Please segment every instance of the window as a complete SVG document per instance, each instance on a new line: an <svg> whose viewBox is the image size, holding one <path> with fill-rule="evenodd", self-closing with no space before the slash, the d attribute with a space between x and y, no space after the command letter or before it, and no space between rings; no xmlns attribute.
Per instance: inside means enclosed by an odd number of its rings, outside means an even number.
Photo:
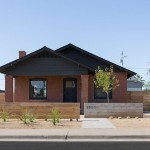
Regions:
<svg viewBox="0 0 150 150"><path fill-rule="evenodd" d="M47 99L47 80L45 79L33 79L31 80L30 81L30 93L29 91L30 95L30 99Z"/></svg>
<svg viewBox="0 0 150 150"><path fill-rule="evenodd" d="M98 87L94 86L94 99L107 99L107 94L104 92L103 92L101 87L97 88ZM109 98L112 99L112 92L109 93Z"/></svg>
<svg viewBox="0 0 150 150"><path fill-rule="evenodd" d="M68 88L75 88L75 81L66 81L65 83L65 87Z"/></svg>

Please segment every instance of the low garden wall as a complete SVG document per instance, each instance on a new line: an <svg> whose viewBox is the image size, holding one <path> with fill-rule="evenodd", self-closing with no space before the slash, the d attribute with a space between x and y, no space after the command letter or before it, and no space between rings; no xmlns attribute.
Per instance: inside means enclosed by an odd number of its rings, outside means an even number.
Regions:
<svg viewBox="0 0 150 150"><path fill-rule="evenodd" d="M129 117L127 116L134 117L143 117L143 104L141 103L85 103L84 106L84 117L87 118L101 118L113 116L111 117Z"/></svg>
<svg viewBox="0 0 150 150"><path fill-rule="evenodd" d="M37 103L24 103L26 102L18 103L12 103L8 102L10 103L1 103L0 106L0 111L5 111L9 112L11 118L18 118L22 113L27 112L34 114L37 118L41 118L46 119L49 114L50 116L52 108L53 109L56 109L60 111L60 114L61 118L72 119L79 119L80 117L80 104L78 103Z"/></svg>

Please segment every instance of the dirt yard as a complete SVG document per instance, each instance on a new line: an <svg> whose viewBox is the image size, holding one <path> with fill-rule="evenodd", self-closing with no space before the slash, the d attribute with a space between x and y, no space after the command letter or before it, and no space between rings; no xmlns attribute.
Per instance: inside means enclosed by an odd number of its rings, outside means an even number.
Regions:
<svg viewBox="0 0 150 150"><path fill-rule="evenodd" d="M143 117L145 118L137 118L139 119L134 118L126 119L128 118L117 119L119 118L109 119L109 121L115 126L117 127L115 128L150 128L150 116L146 115L146 116Z"/></svg>
<svg viewBox="0 0 150 150"><path fill-rule="evenodd" d="M150 128L150 118L145 118L141 119L109 119L111 123L115 126L117 127L115 128Z"/></svg>
<svg viewBox="0 0 150 150"><path fill-rule="evenodd" d="M24 124L21 120L15 119L8 119L8 121L4 122L1 120L0 121L0 129L56 129L71 128L81 128L81 123L79 120L78 122L75 120L72 121L68 120L61 120L60 123L58 123L54 126L51 121L46 121L42 119L36 119L35 122L34 122L30 124Z"/></svg>
<svg viewBox="0 0 150 150"><path fill-rule="evenodd" d="M51 121L46 121L43 119L36 119L35 122L34 122L30 124L24 124L21 120L17 119L9 119L5 122L2 121L2 119L0 119L0 129L56 129L73 128L81 128L82 126L82 121L78 121L78 122L74 119L75 120L71 121L68 119L61 119L59 124L58 122L55 126L54 126ZM150 115L147 115L143 117L145 118L128 118L130 119L124 118L119 119L117 118L109 119L110 122L117 128L140 128L138 129L145 128L150 128Z"/></svg>

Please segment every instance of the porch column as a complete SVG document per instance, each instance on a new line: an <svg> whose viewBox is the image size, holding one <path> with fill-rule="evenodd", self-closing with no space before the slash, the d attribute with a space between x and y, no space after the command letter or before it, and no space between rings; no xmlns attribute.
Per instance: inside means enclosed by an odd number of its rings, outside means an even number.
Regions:
<svg viewBox="0 0 150 150"><path fill-rule="evenodd" d="M84 109L84 103L88 103L89 93L89 75L81 75L81 112L83 115Z"/></svg>
<svg viewBox="0 0 150 150"><path fill-rule="evenodd" d="M13 102L13 77L10 75L6 75L5 78L5 102Z"/></svg>

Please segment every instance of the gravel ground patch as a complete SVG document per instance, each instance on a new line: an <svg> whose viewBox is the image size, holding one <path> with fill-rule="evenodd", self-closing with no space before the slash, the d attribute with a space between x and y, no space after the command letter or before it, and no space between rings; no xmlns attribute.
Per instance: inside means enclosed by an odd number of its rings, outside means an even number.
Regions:
<svg viewBox="0 0 150 150"><path fill-rule="evenodd" d="M59 122L61 123L58 123L54 126L51 121L46 121L42 119L36 119L33 123L29 124L24 124L21 120L15 119L8 119L8 121L6 122L2 122L4 121L0 120L0 129L59 129L63 128L61 129L66 128L81 128L81 123L79 120L78 122L75 120L71 121L68 119L64 120L64 119Z"/></svg>
<svg viewBox="0 0 150 150"><path fill-rule="evenodd" d="M109 119L110 122L115 126L117 127L115 128L150 128L150 118L137 118L139 119L133 118L128 119L124 118L120 119L115 118L113 119Z"/></svg>
<svg viewBox="0 0 150 150"><path fill-rule="evenodd" d="M29 124L28 125L23 123L21 120L17 119L9 119L5 122L3 122L0 118L0 129L58 129L73 128L75 129L82 128L82 122L84 117L82 115L80 120L79 118L79 121L76 121L75 119L72 121L71 121L68 119L61 119L59 124L58 122L55 126L54 126L51 121L46 121L43 119L36 119L33 123ZM138 129L146 128L150 128L150 114L146 115L144 115L144 118L128 118L130 119L125 118L117 119L119 118L107 119L117 128L140 128Z"/></svg>

